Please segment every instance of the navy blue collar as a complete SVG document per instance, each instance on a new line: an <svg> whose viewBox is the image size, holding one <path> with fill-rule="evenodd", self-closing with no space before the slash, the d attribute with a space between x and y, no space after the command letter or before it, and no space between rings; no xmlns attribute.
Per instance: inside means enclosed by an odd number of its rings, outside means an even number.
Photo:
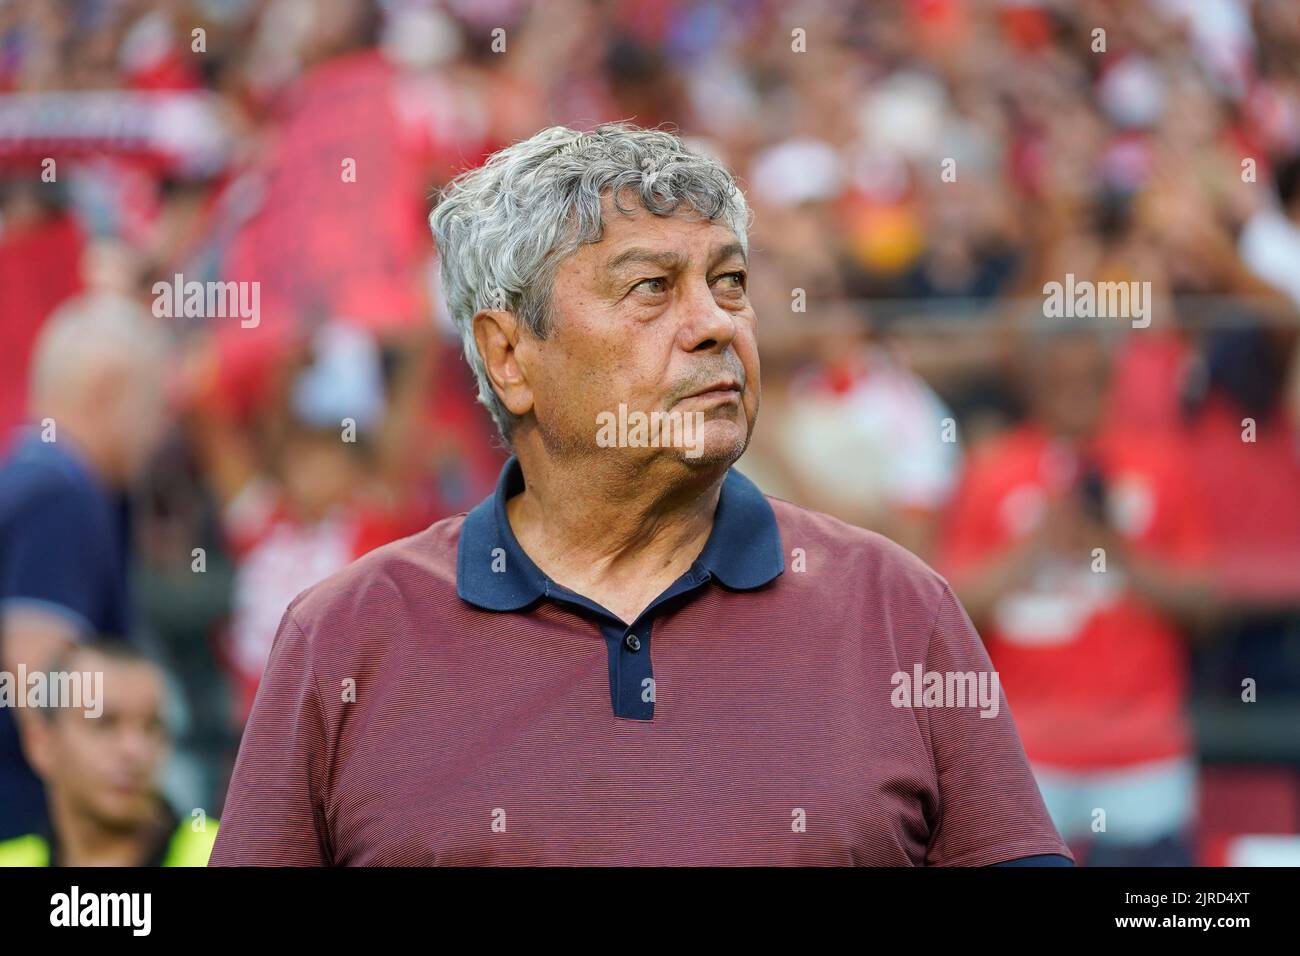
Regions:
<svg viewBox="0 0 1300 956"><path fill-rule="evenodd" d="M459 539L457 561L457 593L466 601L489 611L514 611L527 606L556 588L519 545L507 518L506 501L524 489L523 473L517 458L513 457L504 465L494 494L475 507L465 518ZM722 485L711 534L688 574L702 583L712 575L728 588L746 590L760 587L784 572L783 548L771 504L749 479L730 468Z"/></svg>

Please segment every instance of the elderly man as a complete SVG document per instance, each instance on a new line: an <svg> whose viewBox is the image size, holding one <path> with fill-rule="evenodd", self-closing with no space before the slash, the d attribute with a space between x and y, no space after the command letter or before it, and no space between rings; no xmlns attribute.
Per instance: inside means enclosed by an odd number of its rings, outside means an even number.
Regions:
<svg viewBox="0 0 1300 956"><path fill-rule="evenodd" d="M980 639L943 579L884 538L765 496L731 466L746 449L760 405L756 318L747 296L747 205L730 174L668 133L617 124L586 133L555 127L500 152L453 184L432 216L448 303L485 402L513 451L493 496L474 509L379 550L297 597L284 615L237 761L212 864L385 865L458 864L770 864L985 865L1020 860L1071 862L1045 810Z"/></svg>

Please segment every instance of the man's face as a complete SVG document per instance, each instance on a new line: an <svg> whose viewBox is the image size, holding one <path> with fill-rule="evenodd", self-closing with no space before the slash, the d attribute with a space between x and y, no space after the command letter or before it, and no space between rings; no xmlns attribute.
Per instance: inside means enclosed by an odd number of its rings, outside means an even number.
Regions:
<svg viewBox="0 0 1300 956"><path fill-rule="evenodd" d="M545 340L522 336L517 347L528 376L541 438L549 449L580 453L597 449L600 416L618 416L620 403L630 412L671 413L681 422L690 416L690 448L629 448L616 453L644 460L658 456L705 464L732 463L743 453L753 429L759 405L759 363L755 335L756 318L747 294L747 265L736 235L726 226L684 213L659 218L637 205L629 215L618 211L607 196L604 201L605 230L601 242L583 245L558 267L550 305L553 323Z"/></svg>
<svg viewBox="0 0 1300 956"><path fill-rule="evenodd" d="M131 830L149 822L156 811L156 776L169 747L162 717L163 684L159 673L151 664L78 654L71 666L81 671L103 671L103 710L98 717L87 716L83 709L67 708L58 710L48 722L38 717L32 756L34 764L52 792L60 793L78 813L91 817L105 828Z"/></svg>
<svg viewBox="0 0 1300 956"><path fill-rule="evenodd" d="M158 361L142 355L124 357L105 373L107 382L94 410L95 418L114 439L112 445L117 454L113 467L114 477L118 482L126 483L138 476L161 441L167 423L165 405L163 368Z"/></svg>

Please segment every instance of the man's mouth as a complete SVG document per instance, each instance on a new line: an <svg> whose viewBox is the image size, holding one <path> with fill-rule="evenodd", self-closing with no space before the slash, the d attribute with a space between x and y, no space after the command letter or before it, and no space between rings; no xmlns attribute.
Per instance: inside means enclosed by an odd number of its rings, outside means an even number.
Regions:
<svg viewBox="0 0 1300 956"><path fill-rule="evenodd" d="M724 379L710 384L684 397L680 401L695 400L707 402L718 401L738 401L741 395L741 386L733 379Z"/></svg>

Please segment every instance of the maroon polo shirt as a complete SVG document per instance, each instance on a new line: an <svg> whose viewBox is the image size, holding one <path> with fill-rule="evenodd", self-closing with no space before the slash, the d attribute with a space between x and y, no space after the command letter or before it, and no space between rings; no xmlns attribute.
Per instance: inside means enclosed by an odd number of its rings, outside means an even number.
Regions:
<svg viewBox="0 0 1300 956"><path fill-rule="evenodd" d="M300 595L286 610L244 734L211 862L215 865L644 864L985 865L1044 854L1070 855L1048 818L1001 690L996 707L937 693L900 702L900 677L992 674L982 642L946 582L918 559L881 536L764 495L734 468L724 481L711 535L692 567L632 623L548 579L520 547L506 519L505 501L524 486L514 458L504 468L496 494L477 508L375 551Z"/></svg>

